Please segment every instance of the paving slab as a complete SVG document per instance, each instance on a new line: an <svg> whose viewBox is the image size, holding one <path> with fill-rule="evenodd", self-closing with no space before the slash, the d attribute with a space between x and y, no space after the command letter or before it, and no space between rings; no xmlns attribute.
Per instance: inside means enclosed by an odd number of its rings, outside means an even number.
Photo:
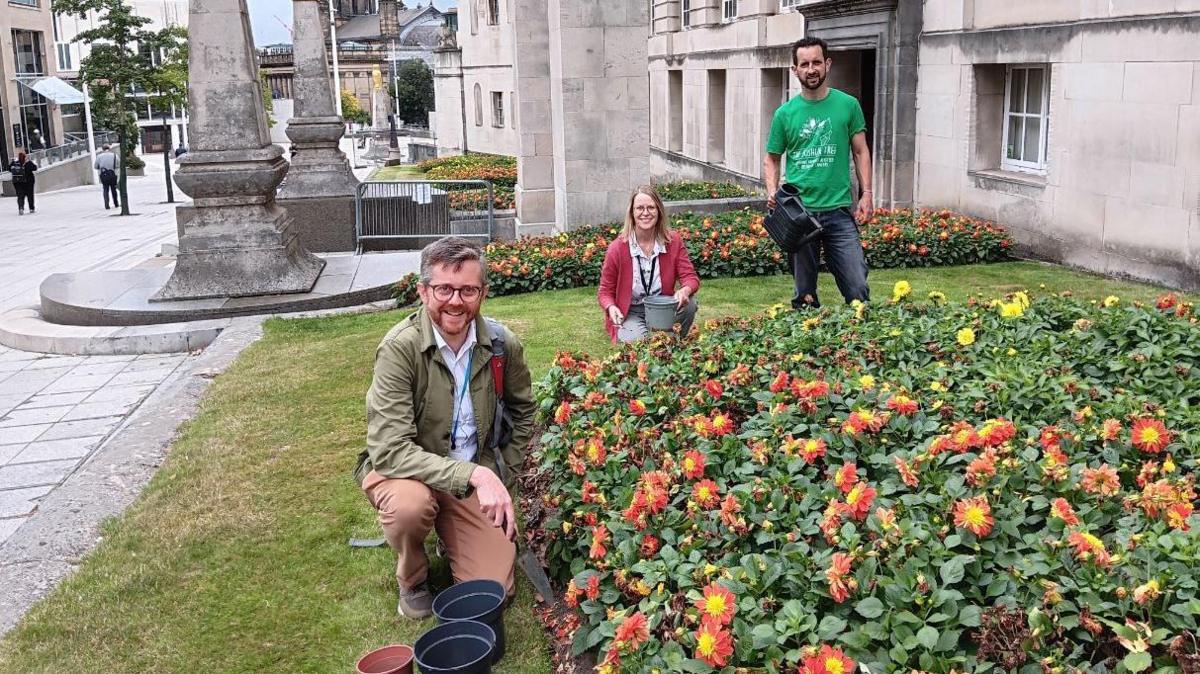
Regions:
<svg viewBox="0 0 1200 674"><path fill-rule="evenodd" d="M12 463L25 463L45 461L57 461L71 459L78 459L86 456L100 444L105 437L99 435L88 437L46 441L40 441L28 444L12 458Z"/></svg>
<svg viewBox="0 0 1200 674"><path fill-rule="evenodd" d="M132 402L116 401L100 401L102 402L85 403L77 405L61 418L61 421L75 421L117 416L126 416L136 404L136 400Z"/></svg>
<svg viewBox="0 0 1200 674"><path fill-rule="evenodd" d="M9 444L25 444L36 439L52 426L52 424L37 424L39 425L23 426L0 429L0 447Z"/></svg>
<svg viewBox="0 0 1200 674"><path fill-rule="evenodd" d="M21 452L28 445L24 444L12 444L8 445L0 445L0 467L6 464Z"/></svg>
<svg viewBox="0 0 1200 674"><path fill-rule="evenodd" d="M100 435L106 435L119 425L123 420L122 416L107 417L74 421L59 422L52 425L42 434L38 436L37 440L52 440L78 438Z"/></svg>
<svg viewBox="0 0 1200 674"><path fill-rule="evenodd" d="M42 486L48 485L53 486L61 482L79 464L76 459L67 460L49 461L21 464L10 463L0 468L0 490Z"/></svg>
<svg viewBox="0 0 1200 674"><path fill-rule="evenodd" d="M23 370L10 376L3 382L5 391L10 394L16 394L23 393L32 394L41 392L68 372L70 368L56 368L33 371Z"/></svg>
<svg viewBox="0 0 1200 674"><path fill-rule="evenodd" d="M63 377L39 391L48 394L96 390L107 384L116 375L108 374Z"/></svg>
<svg viewBox="0 0 1200 674"><path fill-rule="evenodd" d="M107 402L138 402L156 388L154 383L119 386L113 385L107 386L90 394L84 402L88 403Z"/></svg>
<svg viewBox="0 0 1200 674"><path fill-rule="evenodd" d="M62 405L74 405L84 401L93 392L85 390L64 393L46 394L38 394L28 398L18 405L23 409L30 409L44 407L54 407ZM0 411L4 408L0 403Z"/></svg>
<svg viewBox="0 0 1200 674"><path fill-rule="evenodd" d="M38 500L51 491L52 486L27 487L5 490L0 490L0 517L24 517L32 513L38 505Z"/></svg>
<svg viewBox="0 0 1200 674"><path fill-rule="evenodd" d="M0 429L29 425L53 423L61 419L72 410L72 406L58 406L56 407L42 407L30 409L19 407L0 417Z"/></svg>

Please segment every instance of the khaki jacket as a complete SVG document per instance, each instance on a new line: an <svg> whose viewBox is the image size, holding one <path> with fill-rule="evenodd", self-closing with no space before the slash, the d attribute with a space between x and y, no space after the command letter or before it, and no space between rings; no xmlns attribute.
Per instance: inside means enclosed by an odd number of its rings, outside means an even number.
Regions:
<svg viewBox="0 0 1200 674"><path fill-rule="evenodd" d="M468 388L477 428L478 450L473 463L449 458L453 410L454 378L438 349L430 316L422 307L392 328L377 347L372 383L366 397L368 430L366 450L360 453L354 476L360 485L372 469L386 478L416 479L436 490L464 497L469 491L469 477L477 464L497 471L491 447L496 397L490 362L492 355L492 331L481 316L475 320L476 338ZM504 400L513 423L512 439L502 449L508 471L508 486L511 491L534 429L535 404L532 397L531 378L518 337L503 327L506 357Z"/></svg>

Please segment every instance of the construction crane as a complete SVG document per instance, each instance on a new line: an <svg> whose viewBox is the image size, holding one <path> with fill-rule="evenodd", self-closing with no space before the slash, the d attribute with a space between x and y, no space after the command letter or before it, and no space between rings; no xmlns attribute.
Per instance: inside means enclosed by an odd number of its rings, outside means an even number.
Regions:
<svg viewBox="0 0 1200 674"><path fill-rule="evenodd" d="M294 28L290 26L286 23L276 14L272 14L273 18L277 21L287 30L292 41L294 44L295 37L294 32Z"/></svg>

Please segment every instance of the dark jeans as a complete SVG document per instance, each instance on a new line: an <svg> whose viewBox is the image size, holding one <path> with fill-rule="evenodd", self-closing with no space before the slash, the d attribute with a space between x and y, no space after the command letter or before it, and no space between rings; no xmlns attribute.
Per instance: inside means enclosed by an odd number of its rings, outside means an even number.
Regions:
<svg viewBox="0 0 1200 674"><path fill-rule="evenodd" d="M21 185L16 185L15 188L17 195L19 211L24 211L26 201L28 201L28 207L31 212L35 211L34 184L25 184Z"/></svg>
<svg viewBox="0 0 1200 674"><path fill-rule="evenodd" d="M822 246L826 263L845 301L849 303L856 299L864 302L869 301L868 270L856 223L848 207L814 213L814 217L824 226L824 235L790 257L795 286L795 294L792 300L792 308L799 309L805 306L820 307L817 295L817 279Z"/></svg>
<svg viewBox="0 0 1200 674"><path fill-rule="evenodd" d="M117 207L120 207L119 195L117 187L117 184L110 184L102 183L102 187L104 199L105 207L107 210L109 207L109 197L111 191L112 204Z"/></svg>

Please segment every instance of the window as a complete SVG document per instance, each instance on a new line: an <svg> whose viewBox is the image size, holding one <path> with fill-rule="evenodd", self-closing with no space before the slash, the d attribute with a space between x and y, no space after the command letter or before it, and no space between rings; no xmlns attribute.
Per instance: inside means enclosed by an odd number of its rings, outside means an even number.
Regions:
<svg viewBox="0 0 1200 674"><path fill-rule="evenodd" d="M722 19L727 22L737 19L737 4L738 0L722 0Z"/></svg>
<svg viewBox="0 0 1200 674"><path fill-rule="evenodd" d="M708 95L708 151L707 162L715 164L723 164L725 159L726 101L726 71L721 68L707 71Z"/></svg>
<svg viewBox="0 0 1200 674"><path fill-rule="evenodd" d="M681 0L681 12L682 28L688 28L691 26L691 0Z"/></svg>
<svg viewBox="0 0 1200 674"><path fill-rule="evenodd" d="M802 1L803 0L780 0L780 10L781 12L790 10L791 9L799 7Z"/></svg>
<svg viewBox="0 0 1200 674"><path fill-rule="evenodd" d="M1031 66L1008 66L1005 86L1005 95L1001 168L1029 171L1040 171L1045 169L1049 93L1048 70L1044 65Z"/></svg>
<svg viewBox="0 0 1200 674"><path fill-rule="evenodd" d="M499 25L499 0L487 0L487 17L488 25Z"/></svg>
<svg viewBox="0 0 1200 674"><path fill-rule="evenodd" d="M492 102L492 126L499 128L504 126L504 111L503 96L502 92L491 92Z"/></svg>
<svg viewBox="0 0 1200 674"><path fill-rule="evenodd" d="M668 76L669 115L668 142L668 150L675 152L683 152L683 70L669 70Z"/></svg>
<svg viewBox="0 0 1200 674"><path fill-rule="evenodd" d="M481 88L480 84L476 83L474 87L475 123L476 126L483 126L483 114Z"/></svg>
<svg viewBox="0 0 1200 674"><path fill-rule="evenodd" d="M29 6L30 7L40 7L38 0L9 0L9 4Z"/></svg>

